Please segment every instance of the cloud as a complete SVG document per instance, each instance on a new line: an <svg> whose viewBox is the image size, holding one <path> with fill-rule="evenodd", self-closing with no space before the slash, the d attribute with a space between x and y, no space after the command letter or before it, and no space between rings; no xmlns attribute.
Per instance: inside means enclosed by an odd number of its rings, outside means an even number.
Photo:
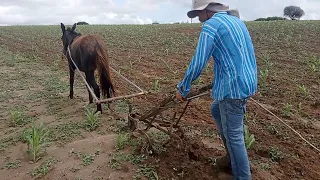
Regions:
<svg viewBox="0 0 320 180"><path fill-rule="evenodd" d="M71 24L80 21L85 21L91 24L148 24L155 20L162 23L175 22L180 22L189 20L186 15L187 11L191 9L191 0L106 0L24 0L0 0L0 25L21 25L56 24L62 23ZM232 8L239 8L241 18L245 20L253 20L261 17L276 16L282 16L284 7L291 5L296 5L301 7L306 13L302 19L320 19L320 13L317 11L320 6L320 0L271 0L267 1L263 0L220 0Z"/></svg>

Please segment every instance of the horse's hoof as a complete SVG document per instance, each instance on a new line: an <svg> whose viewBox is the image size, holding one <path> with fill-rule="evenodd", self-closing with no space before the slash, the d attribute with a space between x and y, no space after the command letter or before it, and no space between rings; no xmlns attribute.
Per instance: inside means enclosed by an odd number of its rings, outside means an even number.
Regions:
<svg viewBox="0 0 320 180"><path fill-rule="evenodd" d="M73 95L69 95L69 98L72 99L73 99Z"/></svg>
<svg viewBox="0 0 320 180"><path fill-rule="evenodd" d="M96 110L95 114L101 115L102 114L102 110Z"/></svg>

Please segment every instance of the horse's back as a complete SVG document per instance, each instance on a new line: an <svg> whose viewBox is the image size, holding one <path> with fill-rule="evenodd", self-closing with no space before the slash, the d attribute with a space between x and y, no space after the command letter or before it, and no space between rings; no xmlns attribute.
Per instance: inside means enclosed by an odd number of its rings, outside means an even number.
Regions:
<svg viewBox="0 0 320 180"><path fill-rule="evenodd" d="M91 52L96 52L97 50L97 48L101 48L105 50L106 50L106 45L102 38L98 35L90 34L86 34L88 35L82 35L75 40L73 44L73 47L76 48L80 48L84 51Z"/></svg>

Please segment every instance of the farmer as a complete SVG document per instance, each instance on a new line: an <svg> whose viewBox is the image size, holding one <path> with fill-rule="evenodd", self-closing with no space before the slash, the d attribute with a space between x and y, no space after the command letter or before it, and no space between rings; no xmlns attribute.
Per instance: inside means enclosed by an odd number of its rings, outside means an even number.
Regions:
<svg viewBox="0 0 320 180"><path fill-rule="evenodd" d="M214 58L214 80L212 92L213 103L211 105L211 113L216 122L218 129L227 151L227 155L217 160L216 164L220 167L231 167L234 179L244 180L251 179L251 175L249 162L244 140L243 121L246 108L247 98L255 94L257 90L257 71L255 54L252 41L246 26L239 18L239 12L236 10L232 10L226 5L213 0L193 0L193 9L187 13L189 18L199 17L199 21L203 23L202 28L196 49L193 57L182 81L178 83L176 97L181 101L185 100L191 89L191 83L199 77L203 69L207 64L211 56Z"/></svg>

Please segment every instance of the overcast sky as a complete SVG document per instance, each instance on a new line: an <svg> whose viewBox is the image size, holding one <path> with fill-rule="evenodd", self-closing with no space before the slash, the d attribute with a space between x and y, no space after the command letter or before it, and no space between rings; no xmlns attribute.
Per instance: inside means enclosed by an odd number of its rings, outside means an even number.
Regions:
<svg viewBox="0 0 320 180"><path fill-rule="evenodd" d="M191 4L192 0L90 0L4 0L0 0L0 25L21 25L60 24L60 22L67 24L71 24L80 21L85 21L91 24L148 24L156 21L160 23L183 22L190 21L186 15L187 11L191 8ZM284 7L291 5L299 6L304 10L306 14L302 19L320 19L320 0L220 0L233 8L239 8L241 19L249 21L262 17L275 16L282 16Z"/></svg>

